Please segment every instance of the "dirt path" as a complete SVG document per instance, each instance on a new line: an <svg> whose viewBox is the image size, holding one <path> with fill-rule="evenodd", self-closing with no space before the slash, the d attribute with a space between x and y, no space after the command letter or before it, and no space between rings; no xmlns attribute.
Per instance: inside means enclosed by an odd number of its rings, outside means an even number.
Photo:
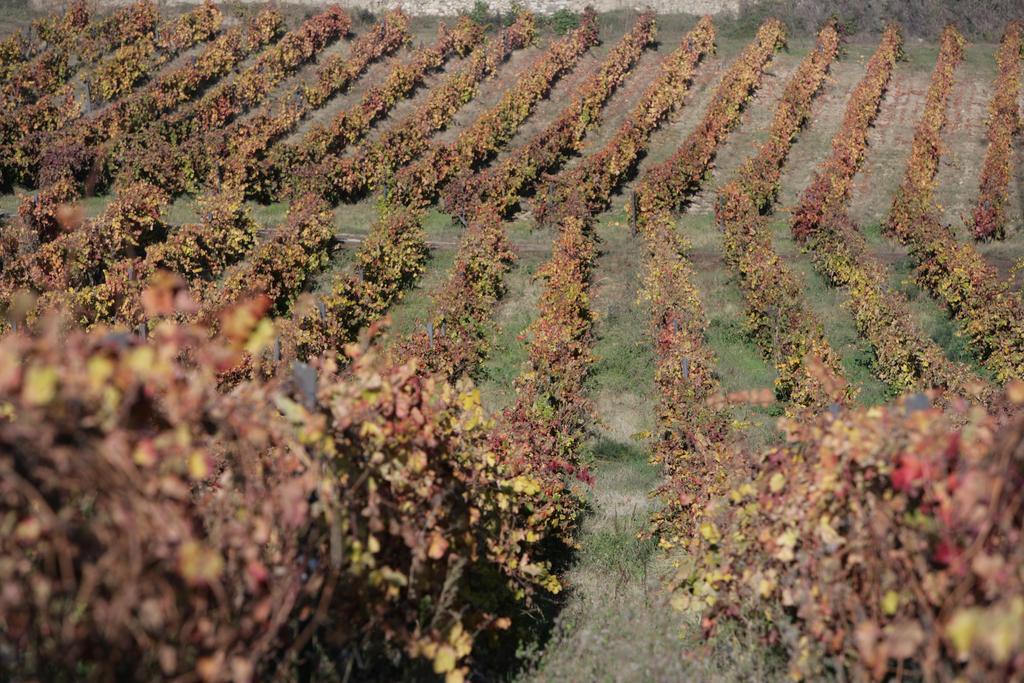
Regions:
<svg viewBox="0 0 1024 683"><path fill-rule="evenodd" d="M610 210L600 216L596 230L601 251L591 289L590 305L596 316L596 361L589 384L599 419L588 452L595 479L590 498L591 510L583 525L578 560L566 578L571 595L557 620L552 640L532 657L532 667L522 681L612 681L765 680L764 665L770 659L755 643L722 638L713 648L701 642L698 626L673 609L661 583L672 562L643 533L660 502L650 494L660 484L660 468L650 463L647 437L655 425L654 360L648 332L647 310L638 302L642 264L640 247L631 235L625 210L627 192L617 195ZM711 59L712 77L698 75L699 88L688 97L683 116L695 122L721 67ZM611 137L623 117L611 115L588 146L589 153ZM642 92L642 85L625 89L620 107L633 100L629 93ZM655 134L681 137L679 128Z"/></svg>
<svg viewBox="0 0 1024 683"><path fill-rule="evenodd" d="M761 647L746 638L723 638L710 647L702 642L698 625L673 609L661 582L672 563L654 543L640 535L659 502L650 495L660 482L659 468L649 462L647 444L641 435L654 425L653 356L648 339L646 309L636 304L641 266L621 201L599 220L597 232L601 247L591 301L592 308L598 315L596 352L599 358L590 382L600 420L590 447L590 460L595 479L590 498L591 511L582 530L578 560L566 579L571 594L567 605L557 619L553 637L542 652L532 653L533 668L519 679L524 682L571 681L645 682L766 680L765 663L771 661Z"/></svg>

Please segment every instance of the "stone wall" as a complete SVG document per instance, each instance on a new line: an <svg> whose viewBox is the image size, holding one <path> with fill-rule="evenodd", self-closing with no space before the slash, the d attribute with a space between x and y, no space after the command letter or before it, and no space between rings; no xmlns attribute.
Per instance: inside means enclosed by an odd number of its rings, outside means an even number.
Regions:
<svg viewBox="0 0 1024 683"><path fill-rule="evenodd" d="M725 12L734 14L738 11L741 0L522 0L519 4L541 14L550 14L562 9L566 9L577 12L590 5L600 12L608 12L618 10L641 10L648 7L658 13L717 14ZM431 16L452 16L472 10L475 0L414 0L410 1L394 0L338 0L342 6L376 12L395 7L401 7L412 15ZM64 0L28 0L35 9L50 11L65 4ZM486 0L492 10L506 12L513 6L513 0ZM320 6L329 4L330 0L287 0L288 4ZM202 0L162 0L163 4L171 5L196 4ZM131 0L99 0L99 5L114 6L126 4ZM267 0L240 0L244 2L263 3Z"/></svg>
<svg viewBox="0 0 1024 683"><path fill-rule="evenodd" d="M536 0L525 0L518 3L539 14L550 14L563 9L579 12L589 5L599 12L607 12L619 10L639 10L649 8L658 13L717 14L725 12L736 14L741 0ZM403 3L392 0L343 0L342 5L378 11L396 6L400 6L412 15L450 16L471 10L475 0L421 0ZM513 4L512 0L488 0L488 5L495 11L507 12ZM323 0L304 0L313 5Z"/></svg>

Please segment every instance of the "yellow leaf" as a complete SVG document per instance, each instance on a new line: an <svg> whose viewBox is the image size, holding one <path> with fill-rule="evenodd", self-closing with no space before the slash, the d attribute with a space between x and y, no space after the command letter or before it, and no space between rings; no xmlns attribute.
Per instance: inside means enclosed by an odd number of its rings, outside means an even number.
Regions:
<svg viewBox="0 0 1024 683"><path fill-rule="evenodd" d="M882 597L881 605L884 613L889 616L894 615L898 610L900 602L900 597L897 592L890 590Z"/></svg>
<svg viewBox="0 0 1024 683"><path fill-rule="evenodd" d="M673 608L678 611L685 611L690 607L691 601L690 596L684 593L676 593L671 599L670 603Z"/></svg>
<svg viewBox="0 0 1024 683"><path fill-rule="evenodd" d="M25 378L22 397L24 401L30 405L43 406L52 402L56 395L59 378L56 368L33 366L28 369Z"/></svg>
<svg viewBox="0 0 1024 683"><path fill-rule="evenodd" d="M403 573L399 572L388 567L383 567L380 571L382 578L389 583L396 586L403 587L408 584L408 580Z"/></svg>
<svg viewBox="0 0 1024 683"><path fill-rule="evenodd" d="M198 451L194 451L189 457L187 465L189 477L196 481L200 481L206 478L209 474L209 467L205 455Z"/></svg>
<svg viewBox="0 0 1024 683"><path fill-rule="evenodd" d="M290 421L296 424L302 424L306 421L307 412L301 405L284 396L276 395L274 399L275 404L279 411ZM363 423L362 428L365 430L367 426L372 423Z"/></svg>
<svg viewBox="0 0 1024 683"><path fill-rule="evenodd" d="M190 583L211 583L218 579L223 569L223 559L217 551L205 547L195 540L188 540L180 546L178 554L179 570L182 576Z"/></svg>
<svg viewBox="0 0 1024 683"><path fill-rule="evenodd" d="M1009 606L1003 605L992 607L986 610L984 622L985 627L981 637L986 648L997 663L1004 664L1014 657L1024 646L1024 600L1018 597L1013 599Z"/></svg>
<svg viewBox="0 0 1024 683"><path fill-rule="evenodd" d="M785 477L781 472L777 472L770 478L769 485L770 491L773 493L777 493L783 489L785 485Z"/></svg>
<svg viewBox="0 0 1024 683"><path fill-rule="evenodd" d="M90 358L87 365L87 369L90 385L95 390L101 388L110 378L113 374L114 368L113 362L104 356L98 355Z"/></svg>
<svg viewBox="0 0 1024 683"><path fill-rule="evenodd" d="M473 388L473 390L462 393L460 397L460 402L464 410L468 411L481 405L479 390Z"/></svg>
<svg viewBox="0 0 1024 683"><path fill-rule="evenodd" d="M262 318L250 335L244 347L246 351L254 355L258 354L267 348L269 348L274 341L275 335L275 328L273 323L270 319Z"/></svg>
<svg viewBox="0 0 1024 683"><path fill-rule="evenodd" d="M439 647L433 661L433 666L434 672L440 674L449 672L455 669L456 663L456 656L455 649L449 645L446 644Z"/></svg>
<svg viewBox="0 0 1024 683"><path fill-rule="evenodd" d="M1019 623L1013 623L1002 617L989 624L984 633L984 641L994 660L1001 664L1007 662L1014 650L1019 638Z"/></svg>
<svg viewBox="0 0 1024 683"><path fill-rule="evenodd" d="M426 469L428 462L426 453L419 449L415 449L410 453L408 461L409 469L414 473L421 473Z"/></svg>
<svg viewBox="0 0 1024 683"><path fill-rule="evenodd" d="M462 623L456 622L448 636L449 643L455 648L457 658L461 658L469 655L472 649L472 637L463 628Z"/></svg>
<svg viewBox="0 0 1024 683"><path fill-rule="evenodd" d="M138 347L132 350L127 357L127 365L141 377L148 377L155 364L155 352L152 347L147 345Z"/></svg>
<svg viewBox="0 0 1024 683"><path fill-rule="evenodd" d="M797 535L795 530L791 529L784 532L775 540L780 549L775 553L775 558L783 562L791 562L795 557L794 550L797 540Z"/></svg>
<svg viewBox="0 0 1024 683"><path fill-rule="evenodd" d="M710 522L701 523L700 529L700 533L705 540L712 544L716 544L720 541L721 537L720 533L714 523Z"/></svg>
<svg viewBox="0 0 1024 683"><path fill-rule="evenodd" d="M526 476L518 476L513 481L513 490L518 493L523 493L530 496L534 495L540 491L540 486L538 482Z"/></svg>
<svg viewBox="0 0 1024 683"><path fill-rule="evenodd" d="M1013 403L1019 405L1024 404L1024 381L1014 380L1007 384L1006 391L1008 399Z"/></svg>
<svg viewBox="0 0 1024 683"><path fill-rule="evenodd" d="M844 539L835 530L831 525L831 518L827 515L820 517L818 528L818 533L823 542L830 545L838 545L842 543Z"/></svg>
<svg viewBox="0 0 1024 683"><path fill-rule="evenodd" d="M959 659L963 662L967 659L978 630L979 622L977 610L971 609L962 609L957 612L946 626L945 631L946 636L952 643Z"/></svg>
<svg viewBox="0 0 1024 683"><path fill-rule="evenodd" d="M557 594L561 592L562 586L555 575L550 575L542 582L542 586L546 588L550 593Z"/></svg>

